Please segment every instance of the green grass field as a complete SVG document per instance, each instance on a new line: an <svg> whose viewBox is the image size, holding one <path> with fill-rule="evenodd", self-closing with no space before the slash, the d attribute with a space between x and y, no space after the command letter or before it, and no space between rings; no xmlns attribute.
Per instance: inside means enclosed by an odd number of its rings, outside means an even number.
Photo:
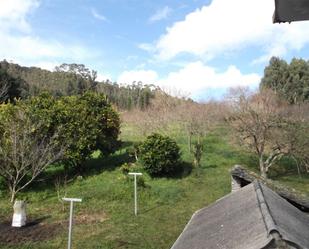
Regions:
<svg viewBox="0 0 309 249"><path fill-rule="evenodd" d="M223 128L205 138L205 152L203 157L201 169L197 172L187 170L173 178L164 178L152 179L146 175L143 176L147 186L138 188L139 200L139 212L136 218L133 213L133 181L122 173L118 168L129 159L125 147L134 141L138 141L142 139L136 132L135 128L123 126L121 137L124 142L124 147L108 158L100 158L97 153L87 164L90 169L86 176L79 177L68 183L67 190L67 197L79 197L83 199L82 203L75 205L75 222L73 234L73 248L130 248L149 249L170 248L192 215L195 211L206 206L230 192L230 179L229 170L235 164L244 164L253 170L256 164L256 158L228 144L227 131ZM34 234L28 241L18 242L1 242L0 248L66 248L67 236L68 204L63 211L62 204L58 199L53 182L49 181L50 175L61 173L62 167L58 166L50 170L45 174L28 190L19 195L19 199L26 199L28 203L28 215L30 220L40 219L40 230L42 234ZM281 168L277 166L271 173L274 179L301 191L309 193L309 179L308 174L299 178L295 168L285 166ZM12 210L7 193L1 188L0 205L0 222L9 222L12 214ZM181 147L184 164L189 170L192 159L187 147L187 140L180 132L174 131L172 135ZM48 236L43 235L45 230Z"/></svg>

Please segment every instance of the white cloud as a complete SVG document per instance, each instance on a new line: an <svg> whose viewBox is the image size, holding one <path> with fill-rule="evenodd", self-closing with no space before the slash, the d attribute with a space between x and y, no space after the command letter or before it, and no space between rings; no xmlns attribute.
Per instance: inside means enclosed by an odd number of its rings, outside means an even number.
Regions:
<svg viewBox="0 0 309 249"><path fill-rule="evenodd" d="M169 73L167 77L158 81L158 83L163 89L167 88L172 89L176 89L180 90L185 93L189 93L193 96L197 96L200 92L209 89L226 89L231 87L242 86L257 86L260 80L260 76L254 73L248 74L242 74L240 70L236 66L232 65L228 67L226 71L222 72L218 72L215 68L204 65L202 62L198 61L196 62L190 63L178 71Z"/></svg>
<svg viewBox="0 0 309 249"><path fill-rule="evenodd" d="M91 12L92 16L97 19L103 21L108 21L108 19L103 15L99 13L93 8L92 7Z"/></svg>
<svg viewBox="0 0 309 249"><path fill-rule="evenodd" d="M309 22L298 22L290 24L272 24L272 17L274 9L274 1L266 0L213 0L209 6L205 6L187 15L183 21L177 22L167 29L165 34L157 41L156 46L158 56L162 59L170 59L179 54L184 52L207 58L211 58L227 52L232 52L253 46L259 46L264 52L264 57L269 57L270 54L279 56L291 49L299 50L309 42ZM256 61L262 60L262 57Z"/></svg>
<svg viewBox="0 0 309 249"><path fill-rule="evenodd" d="M8 31L12 29L18 30L24 32L29 32L31 28L30 27L30 26L26 20L26 14L37 8L39 5L39 1L37 0L0 0L0 30L4 31Z"/></svg>
<svg viewBox="0 0 309 249"><path fill-rule="evenodd" d="M266 53L254 60L253 60L251 64L256 64L268 62L272 56L281 56L285 55L288 51L287 46L286 48L285 44L276 44L276 45L271 47L267 49L268 51Z"/></svg>
<svg viewBox="0 0 309 249"><path fill-rule="evenodd" d="M92 58L96 55L88 50L78 45L63 45L56 41L51 41L43 40L38 37L31 35L13 35L6 33L0 32L0 58L15 61L16 63L31 64L31 63L36 65L39 61L57 61L80 61L84 60L88 58Z"/></svg>
<svg viewBox="0 0 309 249"><path fill-rule="evenodd" d="M130 84L135 81L141 81L145 84L154 84L159 86L165 90L180 93L190 94L191 97L198 96L200 92L206 91L209 89L227 89L231 87L243 86L256 87L259 83L261 78L258 74L252 73L248 74L244 74L234 65L229 66L225 71L221 72L212 67L205 65L200 61L197 61L186 65L178 71L171 72L164 78L159 78L159 75L154 70L139 70L125 71L118 77L117 82Z"/></svg>
<svg viewBox="0 0 309 249"><path fill-rule="evenodd" d="M166 6L163 8L158 10L149 18L149 22L151 23L159 21L165 19L169 16L172 11L172 9L170 7Z"/></svg>
<svg viewBox="0 0 309 249"><path fill-rule="evenodd" d="M88 58L94 58L95 53L86 49L79 45L74 43L67 45L54 40L48 39L50 40L43 39L33 33L31 29L31 25L27 20L28 15L39 7L40 2L37 0L0 0L0 60L6 59L23 65L32 66L37 66L49 70L53 69L55 65L60 65L59 61L78 62L82 61Z"/></svg>
<svg viewBox="0 0 309 249"><path fill-rule="evenodd" d="M148 52L155 52L155 48L152 44L146 43L140 43L142 44L138 44L138 48L139 48Z"/></svg>
<svg viewBox="0 0 309 249"><path fill-rule="evenodd" d="M117 82L123 84L130 84L134 82L138 82L140 81L144 83L145 84L155 84L158 78L158 74L155 71L151 70L132 70L128 71L125 71L118 76Z"/></svg>

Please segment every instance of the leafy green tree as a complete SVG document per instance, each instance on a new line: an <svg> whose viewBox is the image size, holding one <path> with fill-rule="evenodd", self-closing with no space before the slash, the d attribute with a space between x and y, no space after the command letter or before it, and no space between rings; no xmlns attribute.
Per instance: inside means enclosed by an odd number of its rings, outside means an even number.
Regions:
<svg viewBox="0 0 309 249"><path fill-rule="evenodd" d="M155 133L149 136L148 136L146 140L141 144L140 149L140 158L145 169L150 175L155 176L165 176L170 175L177 170L180 165L180 149L175 141L169 137L160 135L160 134Z"/></svg>
<svg viewBox="0 0 309 249"><path fill-rule="evenodd" d="M267 88L271 89L276 93L283 94L284 96L284 87L286 83L289 76L289 66L287 62L277 57L272 57L270 60L269 64L264 70L264 75L261 81L261 85L260 86L263 90L263 88Z"/></svg>
<svg viewBox="0 0 309 249"><path fill-rule="evenodd" d="M302 59L299 59L293 58L289 66L289 76L286 83L284 87L284 92L288 101L293 104L304 102L306 100L308 100L309 94L309 63Z"/></svg>
<svg viewBox="0 0 309 249"><path fill-rule="evenodd" d="M59 136L59 142L64 141L68 144L64 157L66 165L70 165L75 166L78 170L82 170L81 166L86 159L90 157L93 152L98 149L105 155L114 152L117 148L119 144L118 137L120 130L120 122L118 114L114 111L104 95L92 92L88 92L80 96L68 96L57 99L46 93L30 99L26 102L25 107L32 116L33 120L42 120L44 125L41 128L43 134L53 134L54 130L61 126L63 131Z"/></svg>
<svg viewBox="0 0 309 249"><path fill-rule="evenodd" d="M15 100L13 99L26 97L28 89L28 85L22 79L18 78L14 78L7 73L7 72L0 68L0 102L4 102L8 100L13 101Z"/></svg>
<svg viewBox="0 0 309 249"><path fill-rule="evenodd" d="M277 95L286 100L291 104L301 103L309 100L309 62L302 59L298 59L294 58L289 64L285 61L276 57L272 57L268 65L265 69L263 78L262 78L260 86L261 90L265 89L265 88L273 90Z"/></svg>
<svg viewBox="0 0 309 249"><path fill-rule="evenodd" d="M75 64L77 63L68 64L64 63L59 66L58 66L54 69L58 72L64 72L75 75L81 76L81 80L78 81L78 85L79 93L83 93L87 90L95 90L97 84L96 80L97 76L97 72L86 67L82 64Z"/></svg>

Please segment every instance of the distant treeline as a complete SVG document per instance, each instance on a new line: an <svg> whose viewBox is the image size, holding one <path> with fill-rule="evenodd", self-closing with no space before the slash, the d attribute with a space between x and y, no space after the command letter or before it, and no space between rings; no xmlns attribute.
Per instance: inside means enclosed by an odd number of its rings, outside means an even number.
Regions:
<svg viewBox="0 0 309 249"><path fill-rule="evenodd" d="M80 95L89 90L100 93L104 93L109 101L119 109L124 110L128 110L136 108L142 110L146 109L150 104L157 92L161 92L160 88L153 85L145 85L140 82L136 82L126 85L120 85L107 80L100 83L97 79L97 72L89 69L82 64L63 64L57 67L52 71L45 70L35 67L24 67L17 64L9 63L5 60L0 62L0 100L4 102L9 100L13 102L15 98L26 98L30 96L37 96L43 92L48 92L55 97L66 96ZM267 88L272 90L283 99L292 104L300 103L309 101L309 62L302 59L293 58L289 64L284 60L277 57L273 57L265 68L263 77L260 84L261 89Z"/></svg>
<svg viewBox="0 0 309 249"><path fill-rule="evenodd" d="M286 100L291 104L296 104L309 101L309 62L302 59L293 58L289 64L284 60L277 57L272 57L270 60L269 65L265 68L263 77L261 81L260 89L267 88L271 89L282 98Z"/></svg>
<svg viewBox="0 0 309 249"><path fill-rule="evenodd" d="M78 95L90 90L105 94L110 102L115 105L120 109L126 109L128 110L133 108L144 109L148 107L151 99L159 89L151 85L144 85L140 82L134 83L132 85L122 86L119 85L110 81L100 82L96 79L97 75L96 71L91 70L87 68L82 64L63 64L55 68L53 72L35 67L24 67L17 64L9 63L5 60L0 62L0 99L3 101L12 100L15 98L26 98L30 96L37 96L43 92L48 92L56 97Z"/></svg>
<svg viewBox="0 0 309 249"><path fill-rule="evenodd" d="M125 86L121 86L116 83L112 83L109 81L105 81L107 82L102 82L97 85L97 91L103 93L107 96L111 103L115 104L119 109L125 109L129 110L133 108L137 108L143 110L147 108L150 104L151 99L154 98L156 91L160 91L160 89L151 85L144 85L140 82Z"/></svg>

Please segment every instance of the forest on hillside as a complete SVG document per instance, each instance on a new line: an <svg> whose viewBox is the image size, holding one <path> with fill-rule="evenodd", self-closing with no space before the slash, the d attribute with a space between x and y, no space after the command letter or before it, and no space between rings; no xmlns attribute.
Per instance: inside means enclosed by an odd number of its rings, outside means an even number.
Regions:
<svg viewBox="0 0 309 249"><path fill-rule="evenodd" d="M101 82L97 81L97 72L88 68L82 64L63 64L50 71L34 67L24 67L4 60L0 62L0 96L6 93L8 99L19 98L25 98L31 96L36 96L43 92L48 92L54 96L69 96L81 94L86 91L91 90L103 93L108 97L109 101L121 109L128 110L135 108L144 109L148 107L156 92L161 92L159 86L149 85L145 85L141 82L130 82L126 85L120 85L116 82L112 82L108 80ZM283 99L292 104L305 102L309 100L309 62L303 59L293 58L290 63L278 57L272 57L269 62L264 71L264 75L260 84L260 89L271 89Z"/></svg>
<svg viewBox="0 0 309 249"><path fill-rule="evenodd" d="M97 72L86 67L82 64L63 64L56 67L54 71L50 71L34 67L24 67L17 64L9 63L5 60L0 62L0 97L11 100L15 98L21 98L23 99L32 96L37 96L43 92L47 92L56 97L78 95L82 94L89 90L105 94L110 102L122 111L122 109L129 110L134 108L143 109L149 106L151 98L153 98L156 91L159 91L159 88L152 85L143 85L142 82L134 82L124 86L112 82L108 80L101 82L97 81Z"/></svg>

